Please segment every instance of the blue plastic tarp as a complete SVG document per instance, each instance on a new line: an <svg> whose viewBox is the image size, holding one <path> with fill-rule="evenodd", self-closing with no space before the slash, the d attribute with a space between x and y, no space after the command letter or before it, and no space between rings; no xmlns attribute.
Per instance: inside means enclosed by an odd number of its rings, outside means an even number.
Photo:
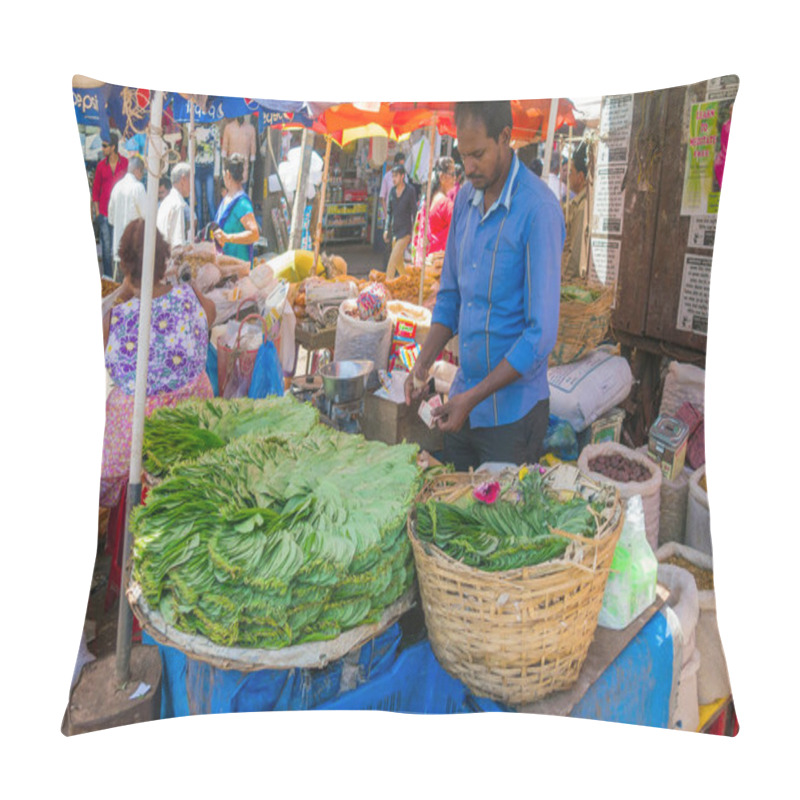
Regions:
<svg viewBox="0 0 800 800"><path fill-rule="evenodd" d="M261 670L250 672L219 669L187 656L180 650L159 644L146 633L141 636L144 644L157 646L162 659L162 690L161 719L199 714L281 710L306 710L332 699L351 686L357 686L385 672L394 663L402 634L399 624L395 623L386 631L365 644L353 656L356 669L345 670L345 659L341 659L321 669Z"/></svg>

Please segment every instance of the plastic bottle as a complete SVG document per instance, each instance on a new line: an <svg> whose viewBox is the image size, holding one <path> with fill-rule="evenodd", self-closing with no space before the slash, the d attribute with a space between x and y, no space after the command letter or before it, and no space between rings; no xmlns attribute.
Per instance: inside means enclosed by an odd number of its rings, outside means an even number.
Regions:
<svg viewBox="0 0 800 800"><path fill-rule="evenodd" d="M634 495L626 502L626 516L621 535L616 547L598 621L599 626L616 630L624 629L655 600L658 565L656 557L646 538L643 503L640 495Z"/></svg>

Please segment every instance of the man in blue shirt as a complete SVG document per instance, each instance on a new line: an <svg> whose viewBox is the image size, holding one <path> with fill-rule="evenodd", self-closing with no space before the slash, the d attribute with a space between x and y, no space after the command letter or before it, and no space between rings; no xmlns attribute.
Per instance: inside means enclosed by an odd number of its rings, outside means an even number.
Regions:
<svg viewBox="0 0 800 800"><path fill-rule="evenodd" d="M560 264L565 234L564 218L559 204L545 182L524 167L510 145L512 122L510 102L457 103L455 115L459 153L468 179L456 198L431 328L405 389L408 404L424 395L429 368L449 340L458 334L459 365L447 402L433 412L438 427L444 432L445 458L460 472L487 462L535 463L539 459L549 417L548 356L556 341L560 300Z"/></svg>

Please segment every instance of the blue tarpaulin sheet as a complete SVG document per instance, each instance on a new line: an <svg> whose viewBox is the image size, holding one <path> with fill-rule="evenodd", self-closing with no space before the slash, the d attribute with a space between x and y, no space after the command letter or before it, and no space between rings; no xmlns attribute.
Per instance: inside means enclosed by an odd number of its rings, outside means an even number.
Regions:
<svg viewBox="0 0 800 800"><path fill-rule="evenodd" d="M573 709L570 715L579 718L643 725L664 728L668 727L673 675L673 641L665 614L658 611L589 689Z"/></svg>
<svg viewBox="0 0 800 800"><path fill-rule="evenodd" d="M339 695L345 686L351 688L382 674L394 663L401 637L400 623L395 623L388 630L361 646L356 659L357 667L355 674L345 674L345 660L341 659L321 669L262 670L247 672L220 669L188 657L180 650L159 644L146 633L142 633L143 644L158 646L162 663L162 690L161 719L200 714L280 710L303 710L313 708Z"/></svg>

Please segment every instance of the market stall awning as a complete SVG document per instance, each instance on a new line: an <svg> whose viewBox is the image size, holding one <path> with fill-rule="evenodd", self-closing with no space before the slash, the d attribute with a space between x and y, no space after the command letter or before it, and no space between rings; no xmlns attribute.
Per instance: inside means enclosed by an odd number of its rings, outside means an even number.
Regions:
<svg viewBox="0 0 800 800"><path fill-rule="evenodd" d="M439 133L456 136L454 117L455 102L429 101L431 102L396 102L390 104L390 110L396 114L395 120L422 127L436 123ZM548 126L551 100L511 100L513 125L512 130L512 140L521 145L541 140ZM562 125L575 125L574 104L566 98L559 98L556 122L556 130Z"/></svg>

